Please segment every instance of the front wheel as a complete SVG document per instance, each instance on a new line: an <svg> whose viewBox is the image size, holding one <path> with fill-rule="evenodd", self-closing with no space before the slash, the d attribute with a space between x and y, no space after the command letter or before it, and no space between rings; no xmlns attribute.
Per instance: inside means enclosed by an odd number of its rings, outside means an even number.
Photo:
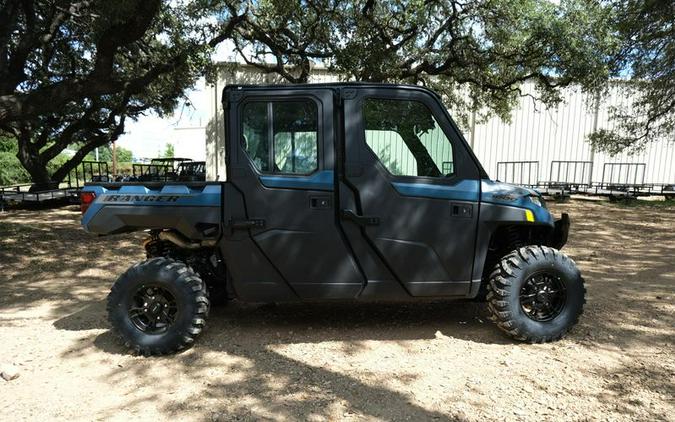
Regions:
<svg viewBox="0 0 675 422"><path fill-rule="evenodd" d="M145 356L172 353L191 345L204 328L210 305L206 285L194 271L184 263L167 258L157 257L138 263L123 273L114 284L108 297L107 307L109 320L114 329L125 341L126 346Z"/></svg>
<svg viewBox="0 0 675 422"><path fill-rule="evenodd" d="M487 299L492 318L502 330L514 339L535 343L547 342L559 339L576 324L585 304L585 291L584 282L574 262L560 251L546 246L526 246L514 251L503 257L495 267L490 276Z"/></svg>

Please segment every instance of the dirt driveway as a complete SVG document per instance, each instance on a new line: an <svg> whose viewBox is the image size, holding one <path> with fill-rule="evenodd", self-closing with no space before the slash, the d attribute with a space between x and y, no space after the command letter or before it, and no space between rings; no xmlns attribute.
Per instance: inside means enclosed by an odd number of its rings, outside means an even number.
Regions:
<svg viewBox="0 0 675 422"><path fill-rule="evenodd" d="M471 420L675 420L675 366L673 345L675 338L675 207L631 207L576 201L553 206L556 212L569 211L574 223L567 251L580 266L587 280L588 304L580 323L566 339L552 344L526 345L511 342L486 320L483 306L474 303L368 304L235 305L213 310L207 330L192 349L175 356L156 358L132 357L108 330L103 301L113 280L130 264L143 258L140 234L96 239L79 229L79 214L73 207L47 211L16 211L0 214L0 363L15 364L21 376L13 381L0 380L0 420L166 420Z"/></svg>

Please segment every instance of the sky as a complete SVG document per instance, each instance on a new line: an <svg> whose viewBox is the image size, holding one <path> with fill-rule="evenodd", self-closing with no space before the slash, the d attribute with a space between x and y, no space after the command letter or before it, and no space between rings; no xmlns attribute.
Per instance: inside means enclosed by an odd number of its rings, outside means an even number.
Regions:
<svg viewBox="0 0 675 422"><path fill-rule="evenodd" d="M132 121L126 124L125 133L119 138L117 145L132 151L134 158L151 158L160 156L171 141L175 127L185 127L202 126L206 124L208 116L207 92L205 88L205 82L202 78L196 85L194 89L187 93L191 106L182 105L175 111L174 115L162 118L153 113L142 116L136 121Z"/></svg>
<svg viewBox="0 0 675 422"><path fill-rule="evenodd" d="M204 79L200 79L193 90L186 92L192 106L180 105L173 116L162 118L153 113L142 116L136 121L131 121L126 124L125 133L117 140L117 145L132 151L134 158L153 158L161 155L166 148L166 144L171 142L175 127L188 127L201 126L206 124L210 107ZM226 42L219 45L213 57L213 61L236 61L232 46Z"/></svg>

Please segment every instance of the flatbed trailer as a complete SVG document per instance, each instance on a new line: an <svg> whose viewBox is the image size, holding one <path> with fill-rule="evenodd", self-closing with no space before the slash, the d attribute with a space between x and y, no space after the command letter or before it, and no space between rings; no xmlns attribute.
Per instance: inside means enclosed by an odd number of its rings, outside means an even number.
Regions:
<svg viewBox="0 0 675 422"><path fill-rule="evenodd" d="M573 195L584 195L606 197L612 200L622 198L626 199L649 196L663 196L667 199L675 199L675 183L645 183L646 163L604 163L601 175L601 180L596 182L592 181L594 163L590 161L571 161L555 160L551 162L548 180L538 180L539 161L527 161L516 161L498 162L497 167L497 179L504 182L524 187L535 189L543 195L556 199L565 199Z"/></svg>
<svg viewBox="0 0 675 422"><path fill-rule="evenodd" d="M41 204L56 204L64 202L73 203L79 203L79 192L84 186L86 182L110 182L112 179L106 162L94 161L85 160L70 173L68 175L66 181L50 188L36 191L31 190L32 184L28 183L0 187L0 210L4 210L8 206L33 206Z"/></svg>

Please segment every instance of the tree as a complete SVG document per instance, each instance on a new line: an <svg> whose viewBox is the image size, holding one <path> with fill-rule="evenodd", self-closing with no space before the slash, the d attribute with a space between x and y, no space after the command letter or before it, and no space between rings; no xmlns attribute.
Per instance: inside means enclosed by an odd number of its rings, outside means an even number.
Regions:
<svg viewBox="0 0 675 422"><path fill-rule="evenodd" d="M133 158L133 154L131 150L119 146L115 146L117 163L125 163L132 162ZM110 145L105 145L107 146L99 147L99 161L112 162L112 149ZM96 160L95 152L90 152L86 157L87 160Z"/></svg>
<svg viewBox="0 0 675 422"><path fill-rule="evenodd" d="M17 156L35 182L46 184L50 179L61 180L92 150L116 140L123 133L127 118L135 119L149 109L161 114L171 112L184 92L209 65L208 49L227 36L229 25L220 26L221 35L209 39L210 22L200 26L208 0L191 3L155 0L125 0L121 1L89 0L74 1L62 0L40 1L6 0L0 7L0 131L15 138L18 143ZM77 152L51 175L47 170L49 162L71 145Z"/></svg>
<svg viewBox="0 0 675 422"><path fill-rule="evenodd" d="M535 84L535 94L528 94L549 105L554 105L561 101L560 89L575 83L591 91L606 81L611 72L608 58L617 46L610 25L611 10L597 3L580 0L564 0L558 5L546 0L481 0L470 2L451 0L394 0L385 2L349 0L338 2L328 0L284 1L261 0L248 12L247 18L234 29L233 39L236 50L250 64L265 72L276 72L290 82L304 82L308 80L312 64L319 60L348 79L382 82L403 82L424 84L441 93L446 104L454 109L465 123L472 110L484 117L494 113L507 120L526 80Z"/></svg>
<svg viewBox="0 0 675 422"><path fill-rule="evenodd" d="M10 185L20 183L26 183L31 181L30 176L21 164L16 155L18 151L16 140L0 135L0 185ZM51 161L47 167L47 172L51 174L70 157L65 154L60 154Z"/></svg>
<svg viewBox="0 0 675 422"><path fill-rule="evenodd" d="M169 143L168 142L165 146L165 150L162 156L165 158L174 158L175 156L175 152L174 145Z"/></svg>
<svg viewBox="0 0 675 422"><path fill-rule="evenodd" d="M625 101L625 105L610 108L610 117L615 123L613 129L602 129L590 135L589 140L596 149L614 154L627 150L635 152L643 149L651 141L675 139L675 3L669 0L619 0L611 2L609 6L613 14L613 25L620 37L621 42L620 47L613 57L614 73L624 79L618 84Z"/></svg>
<svg viewBox="0 0 675 422"><path fill-rule="evenodd" d="M112 143L124 132L125 122L151 110L163 114L170 112L199 75L213 75L209 54L215 45L230 38L243 59L265 72L276 72L291 83L307 82L313 63L323 62L346 79L424 84L438 91L465 124L473 111L483 118L493 113L507 120L520 95L529 95L551 106L561 101L560 88L579 83L586 90L595 91L620 67L621 57L638 57L620 44L618 36L634 33L621 29L615 3L563 0L558 5L548 0L393 0L388 2L369 0L258 0L197 0L189 2L162 0L45 0L41 1L7 0L0 7L0 131L17 139L17 156L35 182L46 183L51 179L62 180L92 149ZM49 165L68 146L77 152L50 174ZM525 80L534 83L535 93L523 93L520 88ZM639 0L613 0L618 4L638 4ZM667 34L667 16L659 21ZM672 43L663 43L664 51L672 51ZM666 90L673 85L666 79L663 86ZM645 40L640 42L659 52ZM664 116L657 111L655 121Z"/></svg>
<svg viewBox="0 0 675 422"><path fill-rule="evenodd" d="M25 183L30 180L29 176L16 157L17 148L15 140L6 137L0 136L0 186L9 185L19 183Z"/></svg>

